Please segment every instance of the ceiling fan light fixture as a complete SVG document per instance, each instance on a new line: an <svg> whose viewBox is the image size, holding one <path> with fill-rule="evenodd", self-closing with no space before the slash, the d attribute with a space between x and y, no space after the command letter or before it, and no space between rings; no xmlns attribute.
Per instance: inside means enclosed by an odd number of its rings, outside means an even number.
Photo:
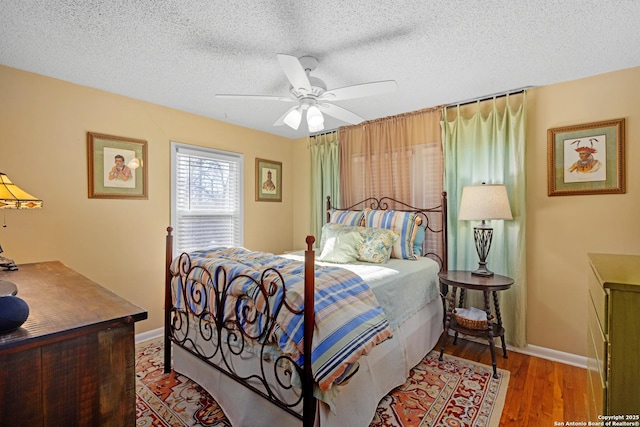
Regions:
<svg viewBox="0 0 640 427"><path fill-rule="evenodd" d="M283 120L284 123L295 130L297 130L300 124L302 119L302 115L299 109L297 108L292 110L287 114Z"/></svg>
<svg viewBox="0 0 640 427"><path fill-rule="evenodd" d="M312 127L313 128L322 127L323 129L324 118L322 114L318 108L314 104L308 108L307 113L307 121L310 131Z"/></svg>
<svg viewBox="0 0 640 427"><path fill-rule="evenodd" d="M310 56L297 57L286 54L277 54L277 58L284 73L289 83L289 96L215 94L219 98L270 100L298 103L294 106L281 113L273 125L278 126L286 125L298 131L304 116L309 132L318 132L324 130L325 115L331 118L350 124L357 124L363 122L364 118L331 102L384 94L397 90L398 84L392 80L387 80L351 85L328 90L324 81L317 77L311 75L318 64L318 59Z"/></svg>
<svg viewBox="0 0 640 427"><path fill-rule="evenodd" d="M319 132L325 129L322 123L317 126L308 125L308 128L309 132Z"/></svg>

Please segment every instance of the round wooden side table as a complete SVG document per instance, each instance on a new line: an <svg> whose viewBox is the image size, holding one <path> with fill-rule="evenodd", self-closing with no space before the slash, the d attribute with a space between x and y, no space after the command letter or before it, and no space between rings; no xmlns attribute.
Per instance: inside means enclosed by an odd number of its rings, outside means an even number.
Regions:
<svg viewBox="0 0 640 427"><path fill-rule="evenodd" d="M487 337L491 353L494 378L498 378L495 351L494 337L500 336L501 340L504 358L508 358L504 336L504 332L497 293L499 291L509 289L514 282L512 278L500 275L486 276L477 276L468 271L444 271L439 273L440 282L451 289L447 306L443 340L439 360L443 360L443 355L448 337L449 328L455 331L454 346L457 341L458 333L479 337ZM470 290L483 291L485 310L488 320L486 329L471 329L458 324L453 314L456 296L458 288L460 292L458 307L462 308L464 303L465 291ZM490 301L492 293L495 315L495 319L492 314Z"/></svg>

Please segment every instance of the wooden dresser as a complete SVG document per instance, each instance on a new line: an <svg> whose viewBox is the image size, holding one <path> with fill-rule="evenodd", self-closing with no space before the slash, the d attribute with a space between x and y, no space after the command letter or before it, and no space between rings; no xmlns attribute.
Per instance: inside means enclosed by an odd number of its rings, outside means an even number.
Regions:
<svg viewBox="0 0 640 427"><path fill-rule="evenodd" d="M9 280L17 285L18 295L28 303L31 313L21 328L9 333L0 334L0 426L135 426L135 359L134 322L147 318L146 311L130 303L59 262L46 262L20 265L18 271L0 272L0 280Z"/></svg>
<svg viewBox="0 0 640 427"><path fill-rule="evenodd" d="M589 291L587 349L588 379L587 383L588 391L587 401L590 421L598 421L598 415L628 415L637 417L640 412L640 256L630 255L596 254L588 254L590 268L588 282ZM629 420L638 421L638 417Z"/></svg>

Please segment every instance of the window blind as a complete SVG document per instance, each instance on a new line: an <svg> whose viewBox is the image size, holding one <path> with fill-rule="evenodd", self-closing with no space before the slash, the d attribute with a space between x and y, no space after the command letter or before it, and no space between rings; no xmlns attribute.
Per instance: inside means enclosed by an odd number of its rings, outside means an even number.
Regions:
<svg viewBox="0 0 640 427"><path fill-rule="evenodd" d="M442 201L443 181L443 160L441 146L438 142L415 145L411 163L412 177L412 189L413 205L419 207L435 207L441 205ZM442 243L440 239L427 239L423 245L423 250L427 253L442 253ZM442 230L442 214L428 214L429 226L431 230Z"/></svg>
<svg viewBox="0 0 640 427"><path fill-rule="evenodd" d="M427 208L440 206L442 197L442 190L443 164L441 148L439 142L430 142L403 148L393 148L387 152L377 153L367 155L359 153L353 155L347 160L351 165L351 188L354 200L363 200L367 195L377 197L400 194L399 200L418 208ZM411 182L407 183L401 181L387 182L380 179L380 175L377 171L383 169L391 169L394 177L402 175L399 171L408 171L406 175ZM438 214L429 214L429 225L432 230L442 230L442 216ZM424 248L426 252L438 252L438 247L441 243L437 238L425 241ZM405 188L410 188L409 196L403 196ZM405 208L399 205L399 209Z"/></svg>
<svg viewBox="0 0 640 427"><path fill-rule="evenodd" d="M410 146L406 148L393 149L384 153L375 153L367 155L359 153L351 156L348 160L351 164L351 176L353 199L358 201L362 200L367 196L380 197L390 195L403 194L405 188L410 188L410 193L408 197L394 196L404 202L417 207L432 207L437 206L441 203L442 181L443 170L441 150L437 142L432 142ZM391 169L394 177L401 175L400 171L408 171L409 182L395 181L389 182L379 179L380 174L376 172L382 169Z"/></svg>
<svg viewBox="0 0 640 427"><path fill-rule="evenodd" d="M243 246L243 209L242 205L243 187L243 157L238 154L174 143L172 163L173 167L172 177L173 187L172 197L174 212L174 244L176 253L219 246L229 247L236 246Z"/></svg>

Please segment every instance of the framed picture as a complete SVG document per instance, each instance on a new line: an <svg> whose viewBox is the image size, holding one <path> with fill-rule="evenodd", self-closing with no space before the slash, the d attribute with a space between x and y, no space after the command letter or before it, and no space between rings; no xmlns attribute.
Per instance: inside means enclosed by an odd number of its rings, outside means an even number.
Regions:
<svg viewBox="0 0 640 427"><path fill-rule="evenodd" d="M256 168L255 177L256 175L256 201L263 201L282 202L282 163L263 159L256 158L255 164Z"/></svg>
<svg viewBox="0 0 640 427"><path fill-rule="evenodd" d="M148 165L147 160L147 141L89 132L87 136L88 168L88 198L118 199L148 199L147 188Z"/></svg>
<svg viewBox="0 0 640 427"><path fill-rule="evenodd" d="M571 195L607 194L625 193L625 118L610 120L550 129L548 131L548 196Z"/></svg>

